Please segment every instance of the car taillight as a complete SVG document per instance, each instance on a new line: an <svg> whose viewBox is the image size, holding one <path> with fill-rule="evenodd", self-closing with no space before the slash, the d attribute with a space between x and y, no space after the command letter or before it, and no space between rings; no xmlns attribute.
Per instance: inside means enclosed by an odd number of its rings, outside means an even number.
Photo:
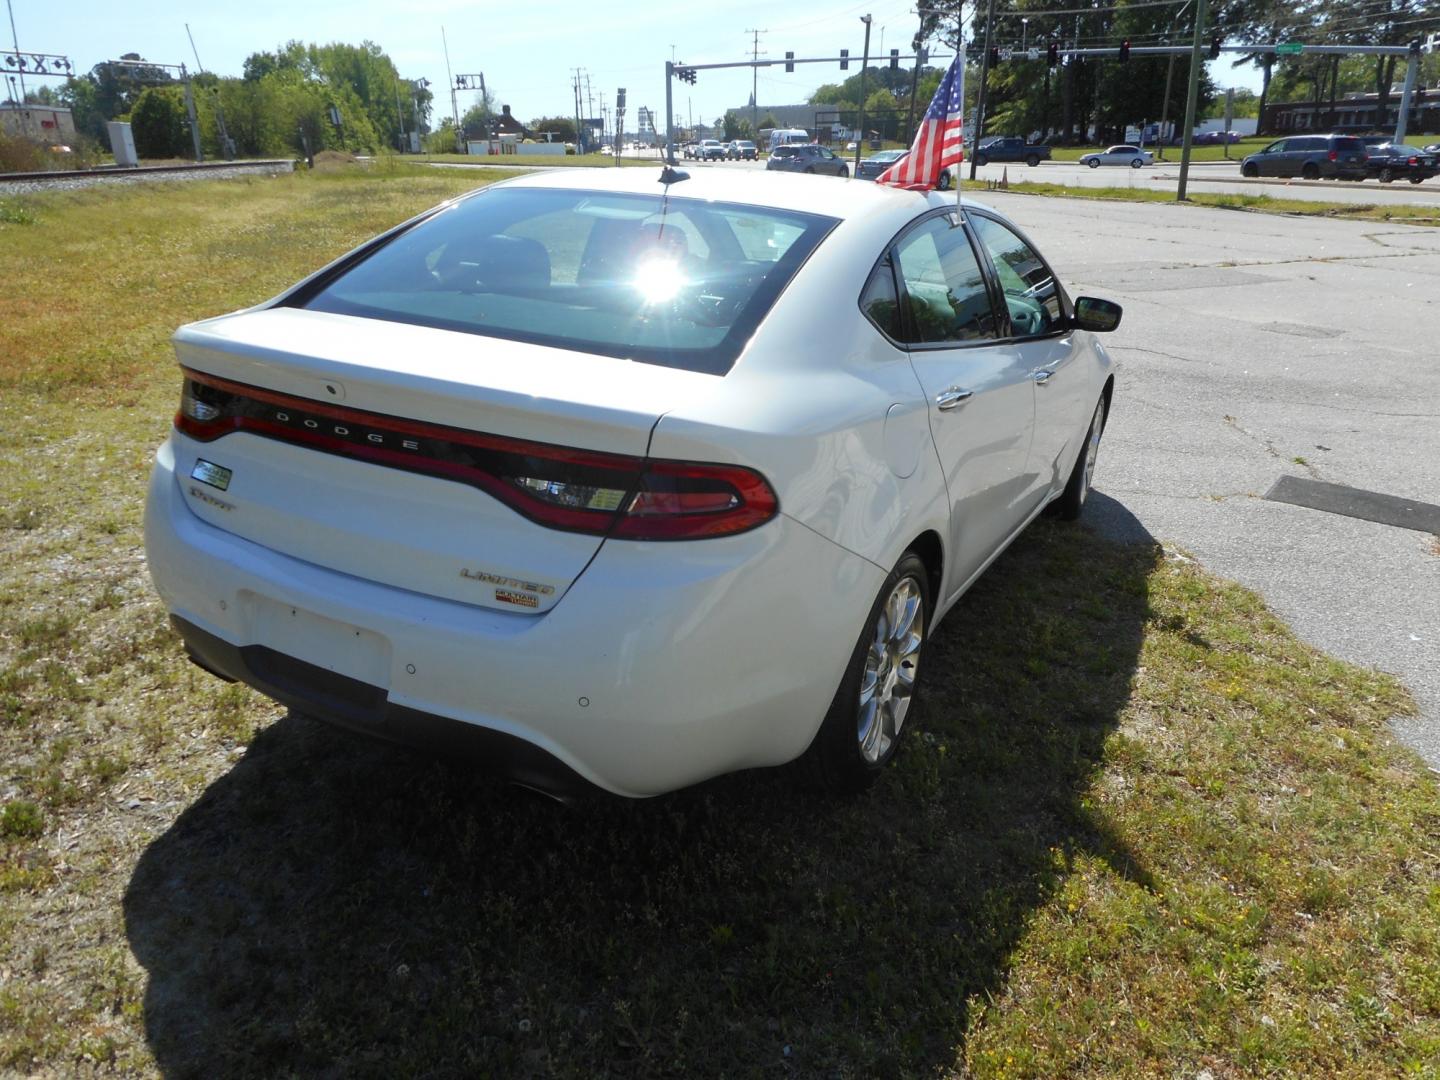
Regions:
<svg viewBox="0 0 1440 1080"><path fill-rule="evenodd" d="M1328 154L1328 161L1334 162L1338 160L1338 152L1332 149Z"/></svg>
<svg viewBox="0 0 1440 1080"><path fill-rule="evenodd" d="M1413 166L1418 164L1418 159L1413 156L1408 158L1407 163L1408 164Z"/></svg>
<svg viewBox="0 0 1440 1080"><path fill-rule="evenodd" d="M174 421L176 429L204 443L241 431L379 465L444 478L477 487L538 524L555 529L633 540L687 540L734 535L762 525L778 514L778 498L762 474L741 466L661 460L577 449L471 431L348 408L262 389L186 369L181 404Z"/></svg>

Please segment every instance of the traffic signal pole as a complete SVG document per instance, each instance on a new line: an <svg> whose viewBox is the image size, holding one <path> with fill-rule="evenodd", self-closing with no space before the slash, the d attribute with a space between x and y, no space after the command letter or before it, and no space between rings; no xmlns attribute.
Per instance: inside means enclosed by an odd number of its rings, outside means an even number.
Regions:
<svg viewBox="0 0 1440 1080"><path fill-rule="evenodd" d="M1198 0L1196 12L1191 54L1188 91L1180 170L1177 189L1177 201L1186 201L1188 174L1193 142L1193 130L1198 101L1199 80L1202 62L1201 53L1202 34L1208 9L1208 0Z"/></svg>
<svg viewBox="0 0 1440 1080"><path fill-rule="evenodd" d="M978 93L972 146L978 149L979 143L982 136L985 117L986 96L995 5L994 0L988 0L984 43L982 53L982 64L980 82ZM972 151L969 156L970 165L969 178L973 182L976 178L976 152Z"/></svg>

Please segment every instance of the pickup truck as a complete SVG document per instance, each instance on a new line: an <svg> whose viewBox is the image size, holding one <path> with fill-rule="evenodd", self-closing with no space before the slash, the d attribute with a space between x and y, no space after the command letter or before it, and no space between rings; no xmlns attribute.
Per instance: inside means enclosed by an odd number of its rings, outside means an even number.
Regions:
<svg viewBox="0 0 1440 1080"><path fill-rule="evenodd" d="M974 160L977 165L983 165L988 162L1015 163L1022 162L1030 167L1036 167L1041 160L1051 160L1051 150L1048 145L1038 144L1027 144L1024 139L1017 137L990 138L975 149Z"/></svg>

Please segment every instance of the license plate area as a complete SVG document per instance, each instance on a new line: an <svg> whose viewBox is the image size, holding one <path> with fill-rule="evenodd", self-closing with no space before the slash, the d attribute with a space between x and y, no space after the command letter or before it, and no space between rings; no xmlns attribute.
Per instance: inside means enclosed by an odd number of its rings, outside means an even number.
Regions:
<svg viewBox="0 0 1440 1080"><path fill-rule="evenodd" d="M372 687L384 693L390 688L391 647L387 638L373 631L329 618L249 591L243 591L236 597L246 626L246 636L251 643Z"/></svg>

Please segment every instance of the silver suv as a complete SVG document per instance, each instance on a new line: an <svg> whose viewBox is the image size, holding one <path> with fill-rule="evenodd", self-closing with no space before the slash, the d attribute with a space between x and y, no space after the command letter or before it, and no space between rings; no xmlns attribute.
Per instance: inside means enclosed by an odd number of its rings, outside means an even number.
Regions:
<svg viewBox="0 0 1440 1080"><path fill-rule="evenodd" d="M806 173L827 173L846 178L851 174L848 165L828 148L817 144L790 144L776 147L771 153L767 161L767 170L792 171Z"/></svg>

